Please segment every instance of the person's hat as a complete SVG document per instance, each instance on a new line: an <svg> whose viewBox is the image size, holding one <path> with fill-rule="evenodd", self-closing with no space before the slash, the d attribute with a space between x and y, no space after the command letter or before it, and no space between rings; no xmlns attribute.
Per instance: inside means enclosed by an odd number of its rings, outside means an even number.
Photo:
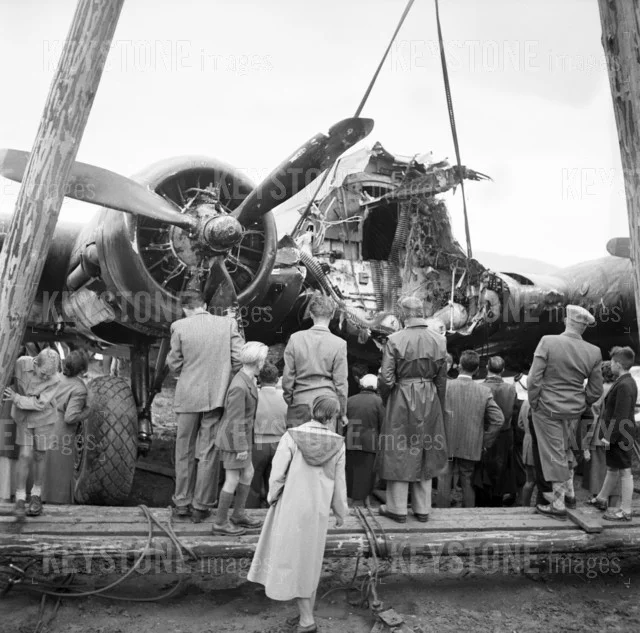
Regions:
<svg viewBox="0 0 640 633"><path fill-rule="evenodd" d="M406 296L398 301L398 305L402 308L408 310L419 310L423 309L423 302L419 298L412 296Z"/></svg>
<svg viewBox="0 0 640 633"><path fill-rule="evenodd" d="M568 305L566 310L567 318L572 321L578 323L585 325L591 325L595 324L595 318L589 311L584 308L580 306L572 305Z"/></svg>
<svg viewBox="0 0 640 633"><path fill-rule="evenodd" d="M367 374L360 379L360 386L364 389L369 389L373 390L377 389L378 380L376 376L372 374Z"/></svg>

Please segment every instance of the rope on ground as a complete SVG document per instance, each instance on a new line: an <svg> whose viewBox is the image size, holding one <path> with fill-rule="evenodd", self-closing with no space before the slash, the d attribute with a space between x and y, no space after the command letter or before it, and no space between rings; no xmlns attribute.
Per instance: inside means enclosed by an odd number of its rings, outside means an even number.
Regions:
<svg viewBox="0 0 640 633"><path fill-rule="evenodd" d="M166 526L161 524L144 504L139 506L147 520L148 526L147 541L132 568L120 578L104 587L88 591L71 592L70 589L80 588L70 583L70 578L65 579L62 583L58 583L26 575L27 569L37 561L30 561L23 570L14 564L0 565L0 572L9 575L7 583L0 596L4 596L12 588L20 585L27 590L32 590L43 595L42 611L44 607L44 599L48 596L63 598L78 598L94 596L115 600L134 602L152 602L169 598L176 593L184 581L180 577L175 586L168 591L158 596L146 598L130 598L104 593L120 585L136 571L145 559L152 545L154 524L162 530L176 547L181 565L185 563L184 551L195 560L199 559L192 550L180 542L173 529L170 518ZM25 585L24 580L30 581Z"/></svg>

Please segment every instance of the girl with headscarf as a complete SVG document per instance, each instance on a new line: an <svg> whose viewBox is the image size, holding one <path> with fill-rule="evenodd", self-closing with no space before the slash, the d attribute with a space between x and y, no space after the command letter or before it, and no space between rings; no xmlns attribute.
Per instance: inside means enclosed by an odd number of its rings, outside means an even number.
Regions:
<svg viewBox="0 0 640 633"><path fill-rule="evenodd" d="M312 614L321 572L329 520L330 508L334 512L337 527L341 526L348 513L345 476L345 448L343 438L330 430L341 412L339 400L331 396L318 396L313 403L313 420L286 431L280 442L273 461L268 500L270 505L247 579L264 585L267 597L280 601L296 599L300 615L287 620L288 625L297 627L297 633L313 633L318 630Z"/></svg>

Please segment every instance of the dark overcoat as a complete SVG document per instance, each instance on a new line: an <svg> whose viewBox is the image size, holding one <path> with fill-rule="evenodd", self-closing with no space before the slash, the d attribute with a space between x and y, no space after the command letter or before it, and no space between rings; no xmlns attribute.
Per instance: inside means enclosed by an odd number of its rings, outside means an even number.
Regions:
<svg viewBox="0 0 640 633"><path fill-rule="evenodd" d="M610 445L606 451L606 464L608 468L621 469L632 468L633 450L635 438L635 406L638 392L636 383L633 377L627 373L618 378L605 397L602 427L604 437L610 441Z"/></svg>

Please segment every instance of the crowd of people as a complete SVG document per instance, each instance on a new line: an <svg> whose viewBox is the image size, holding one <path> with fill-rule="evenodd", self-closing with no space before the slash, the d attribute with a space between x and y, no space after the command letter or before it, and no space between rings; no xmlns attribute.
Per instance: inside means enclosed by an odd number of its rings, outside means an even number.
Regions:
<svg viewBox="0 0 640 633"><path fill-rule="evenodd" d="M537 347L526 384L528 399L518 399L515 385L504 381L505 360L495 355L488 360L486 380L475 380L481 361L476 351L463 351L458 360L458 377L451 377L453 361L443 335L428 325L421 300L409 296L398 302L403 328L388 338L377 375L366 370L358 372L356 393L350 393L346 342L328 330L336 308L330 297L314 295L308 308L314 327L292 334L284 351L282 375L269 358L266 344L244 341L233 319L210 314L200 293L188 292L181 298L185 317L172 324L168 366L176 375L175 516L199 523L212 516L212 533L231 537L262 529L248 579L263 584L269 598L298 601L299 615L291 620L301 633L315 631L313 610L331 511L340 527L354 504L369 504L373 494L383 500L378 513L396 522L407 523L410 511L416 521L427 522L433 507L530 505L534 491L536 512L565 521L568 509L575 508L574 471L579 461L584 470L583 484L593 494L587 504L605 512L605 520L630 521L633 486L631 463L635 438L636 383L629 373L635 354L629 347L614 348L604 363L599 349L583 340L582 333L595 319L580 306L568 306L564 334L543 337ZM72 503L73 451L50 450L63 445L88 412L86 387L78 377L87 369L86 356L74 351L61 362L54 349L44 349L37 357L24 356L17 361L14 384L3 393L16 427L15 443L19 446L15 514L35 516L42 512L42 501ZM34 477L30 500L26 506L26 480L33 461ZM264 524L246 509L268 507Z"/></svg>
<svg viewBox="0 0 640 633"><path fill-rule="evenodd" d="M518 399L515 386L503 380L505 361L497 355L488 360L486 380L475 380L481 360L476 352L468 350L460 354L457 377L451 378L453 360L446 348L446 338L427 324L421 300L408 296L399 303L404 328L388 337L378 374L358 372L358 392L350 396L346 343L328 330L336 307L330 299L318 294L309 305L313 328L293 334L286 347L280 389L278 368L266 360L268 348L254 341L241 345L232 322L208 314L198 295L185 299L185 319L173 325L171 367L180 373L178 388L191 367L211 360L202 342L222 335L224 353L216 353L216 371L227 378L235 372L221 408L200 408L200 437L186 451L176 448L176 513L196 521L206 518L198 508L217 508L212 527L215 534L238 535L249 529L263 528L248 578L265 586L266 595L277 600L297 600L300 614L289 621L301 633L315 631L313 611L331 510L339 527L353 504L368 504L373 493L384 499L378 513L402 524L408 521L409 506L416 521L428 522L432 506L450 507L456 483L460 483L462 507L529 504L536 491L535 511L559 520L567 520L567 508L575 507L574 470L578 457L586 467L583 480L594 493L588 504L605 511L605 520L630 521L632 484L630 463L635 437L634 417L637 389L629 370L635 359L631 348L613 348L610 361L604 364L599 349L583 340L581 335L594 318L580 306L568 306L565 333L540 339L527 381L528 400ZM224 484L216 499L217 486L203 487L209 496L197 496L201 467L208 481L222 467ZM246 513L246 508L269 507L264 524ZM197 476L178 466L178 459L195 464L193 449L197 443ZM220 422L214 440L206 416ZM215 401L211 382L196 389L213 392L206 402ZM604 395L603 375L615 383Z"/></svg>

